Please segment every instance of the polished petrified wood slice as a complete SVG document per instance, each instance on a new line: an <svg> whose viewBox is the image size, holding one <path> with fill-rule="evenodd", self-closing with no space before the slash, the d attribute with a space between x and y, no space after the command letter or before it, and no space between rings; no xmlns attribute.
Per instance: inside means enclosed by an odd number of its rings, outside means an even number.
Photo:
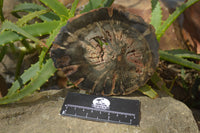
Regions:
<svg viewBox="0 0 200 133"><path fill-rule="evenodd" d="M63 71L68 78L72 82L81 89L90 90L91 94L114 95L126 95L136 90L141 86L145 84L155 70L158 62L158 43L153 29L151 25L145 23L142 18L121 10L109 8L99 8L101 9L94 10L84 14L79 15L69 20L66 25L62 28L51 49L51 56L55 63L55 65L58 69Z"/></svg>

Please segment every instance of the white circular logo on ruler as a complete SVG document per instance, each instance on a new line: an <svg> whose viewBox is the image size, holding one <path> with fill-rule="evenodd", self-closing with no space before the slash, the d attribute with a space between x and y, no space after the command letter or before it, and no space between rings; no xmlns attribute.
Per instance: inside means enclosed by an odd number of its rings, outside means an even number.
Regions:
<svg viewBox="0 0 200 133"><path fill-rule="evenodd" d="M92 103L92 107L102 109L109 109L110 107L110 101L107 99L103 97L98 97L94 99Z"/></svg>

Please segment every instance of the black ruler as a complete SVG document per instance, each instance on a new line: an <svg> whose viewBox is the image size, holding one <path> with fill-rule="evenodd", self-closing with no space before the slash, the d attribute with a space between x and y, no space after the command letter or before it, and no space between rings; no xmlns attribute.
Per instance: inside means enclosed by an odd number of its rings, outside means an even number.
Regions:
<svg viewBox="0 0 200 133"><path fill-rule="evenodd" d="M61 110L60 114L66 116L78 117L79 118L97 121L109 122L122 124L135 125L139 125L140 117L140 104L139 100L132 100L116 98L106 97L93 95L89 95L76 93L69 92L67 95Z"/></svg>

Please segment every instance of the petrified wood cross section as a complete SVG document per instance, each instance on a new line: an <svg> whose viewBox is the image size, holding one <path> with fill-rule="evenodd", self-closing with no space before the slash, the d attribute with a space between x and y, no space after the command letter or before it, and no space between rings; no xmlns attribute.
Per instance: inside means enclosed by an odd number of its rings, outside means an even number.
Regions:
<svg viewBox="0 0 200 133"><path fill-rule="evenodd" d="M67 23L61 30L54 43L51 49L51 56L55 63L55 65L58 69L63 71L70 81L74 83L79 88L87 90L94 94L111 95L125 95L134 91L147 82L147 81L154 72L158 62L158 43L153 29L151 25L145 23L142 18L129 13L125 11L109 8L99 8L101 9L93 10L84 14L82 14L70 19Z"/></svg>

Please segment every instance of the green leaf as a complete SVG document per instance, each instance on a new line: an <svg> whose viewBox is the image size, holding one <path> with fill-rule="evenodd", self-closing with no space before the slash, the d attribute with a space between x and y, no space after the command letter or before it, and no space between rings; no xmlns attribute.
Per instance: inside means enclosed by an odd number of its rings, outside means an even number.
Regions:
<svg viewBox="0 0 200 133"><path fill-rule="evenodd" d="M58 16L64 20L68 19L68 18L70 14L69 8L68 10L62 3L58 2L58 0L39 0L42 2L48 7L52 9Z"/></svg>
<svg viewBox="0 0 200 133"><path fill-rule="evenodd" d="M143 86L138 89L138 90L144 94L145 95L149 96L149 97L154 99L158 97L158 94L150 87L152 86L150 86L146 84L146 85Z"/></svg>
<svg viewBox="0 0 200 133"><path fill-rule="evenodd" d="M13 83L11 87L8 91L7 97L8 96L10 96L14 94L18 90L29 81L37 74L35 73L38 73L40 69L39 68L39 64L37 61L37 63L33 65L27 70L25 70L25 72Z"/></svg>
<svg viewBox="0 0 200 133"><path fill-rule="evenodd" d="M59 32L61 28L62 27L66 24L65 20L64 22L60 22L59 24L53 31L50 35L46 42L46 44L48 47L48 49L44 49L41 53L39 57L39 59L40 65L41 65L44 59L46 54L48 51L48 50L51 46L55 38Z"/></svg>
<svg viewBox="0 0 200 133"><path fill-rule="evenodd" d="M25 55L25 52L20 52L20 53L17 59L17 63L15 73L15 79L17 79L19 77L22 63Z"/></svg>
<svg viewBox="0 0 200 133"><path fill-rule="evenodd" d="M4 23L2 25L2 30L10 30L15 32L21 35L23 35L23 36L28 38L34 41L39 44L44 44L42 42L27 32L13 23L9 21L4 21Z"/></svg>
<svg viewBox="0 0 200 133"><path fill-rule="evenodd" d="M114 1L115 0L105 0L104 5L104 7L110 7Z"/></svg>
<svg viewBox="0 0 200 133"><path fill-rule="evenodd" d="M34 4L36 3L22 3L17 5L16 5L13 10L12 12L20 12L18 11L27 12L33 12L43 10L47 10L47 8L43 7L45 6Z"/></svg>
<svg viewBox="0 0 200 133"><path fill-rule="evenodd" d="M18 17L20 16L16 13L19 12L27 12L29 13L42 10L47 10L47 8L43 7L45 6L35 4L33 3L21 3L23 4L16 5L12 12L13 15L17 17ZM48 13L43 14L38 17L40 18L44 21L46 21L59 20L59 18L56 14L52 12L48 12Z"/></svg>
<svg viewBox="0 0 200 133"><path fill-rule="evenodd" d="M151 0L152 7L151 20L150 25L151 23L154 27L156 31L157 33L157 31L161 25L162 21L162 11L160 6L160 2L157 0Z"/></svg>
<svg viewBox="0 0 200 133"><path fill-rule="evenodd" d="M86 5L85 6L83 10L80 12L83 13L87 12L93 9L99 8L102 1L103 0L89 0L89 3Z"/></svg>
<svg viewBox="0 0 200 133"><path fill-rule="evenodd" d="M46 54L48 51L48 50L51 46L55 38L59 32L62 27L66 24L66 21L60 21L59 26L58 24L57 29L56 27L50 35L46 42L46 44L48 47L48 49L44 49L41 53L39 57L39 59L40 65L41 65L44 59ZM72 5L72 7L70 11L70 16L68 17L73 17L75 13L77 5L78 5L79 0L75 0Z"/></svg>
<svg viewBox="0 0 200 133"><path fill-rule="evenodd" d="M3 0L0 0L0 19L3 23L4 20L3 9Z"/></svg>
<svg viewBox="0 0 200 133"><path fill-rule="evenodd" d="M51 21L53 22L48 22L38 23L21 27L22 29L33 36L39 36L49 34L59 25L60 21ZM5 44L14 42L15 41L24 39L25 37L20 35L15 32L11 31L4 31L0 33L0 46L4 46Z"/></svg>
<svg viewBox="0 0 200 133"><path fill-rule="evenodd" d="M196 53L191 51L180 49L176 49L172 50L168 50L164 51L166 52L173 55L183 58L188 58L193 59L200 60L200 54L196 54Z"/></svg>
<svg viewBox="0 0 200 133"><path fill-rule="evenodd" d="M36 90L40 88L50 77L51 76L53 75L56 70L56 68L54 67L52 59L49 59L43 66L41 70L37 73L35 73L35 75L32 79L30 83L20 90L16 92L2 98L0 98L0 104L4 104L16 102L17 101L32 93Z"/></svg>
<svg viewBox="0 0 200 133"><path fill-rule="evenodd" d="M187 2L183 4L173 12L161 26L157 31L156 34L158 42L162 36L170 25L174 22L179 15L184 12L185 8L186 9L195 3L199 1L200 0L188 0Z"/></svg>
<svg viewBox="0 0 200 133"><path fill-rule="evenodd" d="M182 66L194 69L200 71L200 65L199 65L187 60L188 59L184 59L182 58L169 53L161 50L159 50L160 59L162 59L173 63L178 64Z"/></svg>
<svg viewBox="0 0 200 133"><path fill-rule="evenodd" d="M76 8L78 4L79 0L75 0L72 5L70 12L70 18L74 16L75 14Z"/></svg>
<svg viewBox="0 0 200 133"><path fill-rule="evenodd" d="M41 11L37 11L30 13L29 14L24 16L20 19L18 19L18 22L17 20L16 24L21 27L22 26L27 23L29 23L27 22L35 18L36 17L37 17L48 12L48 10L39 10Z"/></svg>
<svg viewBox="0 0 200 133"><path fill-rule="evenodd" d="M96 9L102 7L107 7L111 6L114 1L115 0L89 0L89 2L81 12L82 13L87 12L93 9Z"/></svg>
<svg viewBox="0 0 200 133"><path fill-rule="evenodd" d="M165 82L163 82L163 80L159 77L157 73L156 72L151 76L151 80L154 85L156 85L156 87L160 89L161 90L162 90L172 97L174 96L170 93L170 89L167 88Z"/></svg>

